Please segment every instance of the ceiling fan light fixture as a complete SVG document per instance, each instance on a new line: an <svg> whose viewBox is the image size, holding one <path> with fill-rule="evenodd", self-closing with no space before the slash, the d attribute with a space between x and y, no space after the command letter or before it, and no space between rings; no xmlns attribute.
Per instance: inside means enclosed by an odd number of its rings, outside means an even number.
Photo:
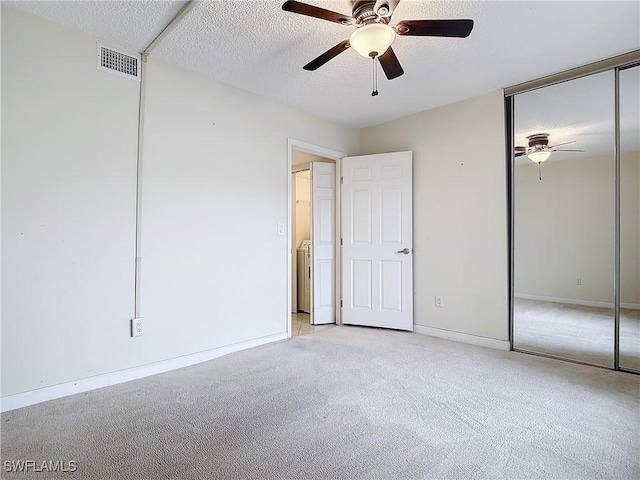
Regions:
<svg viewBox="0 0 640 480"><path fill-rule="evenodd" d="M546 161L549 157L551 153L551 152L548 151L538 150L528 154L528 158L532 161L536 163L540 163Z"/></svg>
<svg viewBox="0 0 640 480"><path fill-rule="evenodd" d="M366 58L373 58L384 54L394 41L396 33L390 26L382 23L375 23L364 25L353 32L350 38L350 45L361 55Z"/></svg>

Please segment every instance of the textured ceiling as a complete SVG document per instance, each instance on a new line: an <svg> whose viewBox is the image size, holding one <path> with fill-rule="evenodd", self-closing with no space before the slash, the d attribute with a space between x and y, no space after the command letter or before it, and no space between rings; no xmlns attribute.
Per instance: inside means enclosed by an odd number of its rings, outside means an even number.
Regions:
<svg viewBox="0 0 640 480"><path fill-rule="evenodd" d="M550 145L573 141L576 143L557 148L585 150L585 152L554 152L548 160L558 160L576 158L587 156L613 155L615 138L614 109L614 74L609 71L546 87L515 96L514 104L515 136L516 145L527 146L526 136L539 133L548 133ZM621 152L640 150L640 66L621 71L620 84L621 126ZM526 157L521 157L519 163L527 162Z"/></svg>
<svg viewBox="0 0 640 480"><path fill-rule="evenodd" d="M144 50L147 46L174 17L184 4L184 1L136 1L130 2L118 1L2 1L3 5L11 6L77 29L103 39L111 41L137 52Z"/></svg>
<svg viewBox="0 0 640 480"><path fill-rule="evenodd" d="M476 25L469 38L397 37L393 47L406 73L389 82L380 71L379 96L371 97L371 62L349 49L315 72L304 71L301 66L348 37L354 28L282 11L280 7L284 1L213 0L199 3L151 54L155 57L176 65L207 74L218 80L355 128L378 124L409 114L457 101L640 48L640 2L532 2L524 1L502 2L437 2L402 0L394 13L391 24L407 19L473 18ZM157 35L180 8L184 2L3 2L10 5L70 26L140 52ZM351 13L349 0L308 0L311 4L343 13Z"/></svg>

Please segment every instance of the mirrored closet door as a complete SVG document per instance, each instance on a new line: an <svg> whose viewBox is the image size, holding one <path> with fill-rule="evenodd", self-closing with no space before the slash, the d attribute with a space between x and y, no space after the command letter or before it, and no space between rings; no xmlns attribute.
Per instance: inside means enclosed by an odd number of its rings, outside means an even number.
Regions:
<svg viewBox="0 0 640 480"><path fill-rule="evenodd" d="M640 65L619 71L620 139L620 292L619 363L621 369L640 372L640 290Z"/></svg>
<svg viewBox="0 0 640 480"><path fill-rule="evenodd" d="M636 58L623 66L525 91L508 98L508 122L512 132L511 153L512 341L515 350L611 368L640 372L640 68Z"/></svg>
<svg viewBox="0 0 640 480"><path fill-rule="evenodd" d="M514 101L514 237L514 348L607 367L614 367L614 287L615 218L614 89L613 72L604 72L516 95Z"/></svg>

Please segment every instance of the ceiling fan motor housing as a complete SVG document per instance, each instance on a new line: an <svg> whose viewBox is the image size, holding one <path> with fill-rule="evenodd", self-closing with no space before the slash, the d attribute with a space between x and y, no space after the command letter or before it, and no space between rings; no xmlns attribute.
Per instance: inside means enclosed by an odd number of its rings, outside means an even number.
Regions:
<svg viewBox="0 0 640 480"><path fill-rule="evenodd" d="M532 148L539 147L547 147L549 142L548 138L550 134L543 133L531 135L527 137L528 141L528 146Z"/></svg>
<svg viewBox="0 0 640 480"><path fill-rule="evenodd" d="M376 2L371 0L357 0L353 2L352 16L356 19L356 25L364 25L375 22L388 24L390 20L389 16L387 16L389 12L389 6L388 2L383 3L382 5L378 7L378 12L382 8L386 8L386 14L379 13L375 10Z"/></svg>

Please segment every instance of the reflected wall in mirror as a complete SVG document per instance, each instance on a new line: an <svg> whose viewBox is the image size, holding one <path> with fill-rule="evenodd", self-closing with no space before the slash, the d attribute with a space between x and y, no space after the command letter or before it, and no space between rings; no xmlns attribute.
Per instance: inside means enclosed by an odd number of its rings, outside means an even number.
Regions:
<svg viewBox="0 0 640 480"><path fill-rule="evenodd" d="M640 196L640 65L632 68L621 70L619 74L620 100L620 141L621 145L620 190L621 197L620 208L620 259L621 267L620 300L621 304L620 315L620 327L619 358L620 368L640 372Z"/></svg>
<svg viewBox="0 0 640 480"><path fill-rule="evenodd" d="M610 71L573 80L517 95L514 99L515 165L513 169L514 181L514 297L513 344L515 349L614 368L614 309L615 203L615 170L614 73Z"/></svg>

